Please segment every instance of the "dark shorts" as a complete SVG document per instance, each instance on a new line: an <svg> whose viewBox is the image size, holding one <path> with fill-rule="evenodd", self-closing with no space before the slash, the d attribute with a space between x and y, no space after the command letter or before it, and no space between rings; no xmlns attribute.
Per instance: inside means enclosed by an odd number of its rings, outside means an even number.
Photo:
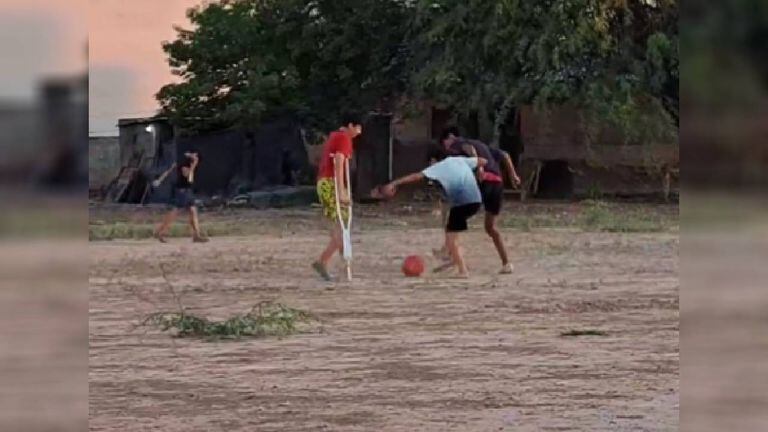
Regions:
<svg viewBox="0 0 768 432"><path fill-rule="evenodd" d="M172 206L177 209L187 209L193 207L195 204L194 199L194 195L192 189L188 188L178 188L173 190L173 197L171 201Z"/></svg>
<svg viewBox="0 0 768 432"><path fill-rule="evenodd" d="M489 182L482 182L480 185L480 189L484 208L486 212L495 215L499 215L502 206L504 189L503 187L503 183Z"/></svg>
<svg viewBox="0 0 768 432"><path fill-rule="evenodd" d="M466 231L468 227L467 220L477 213L481 205L480 203L472 203L450 208L447 225L446 227L446 231L451 232L457 232Z"/></svg>

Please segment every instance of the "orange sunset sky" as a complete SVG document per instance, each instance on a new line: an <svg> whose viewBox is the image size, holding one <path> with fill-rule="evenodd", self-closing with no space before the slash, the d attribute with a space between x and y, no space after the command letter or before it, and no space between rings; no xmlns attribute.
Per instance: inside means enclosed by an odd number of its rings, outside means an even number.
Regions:
<svg viewBox="0 0 768 432"><path fill-rule="evenodd" d="M190 28L185 12L189 7L200 4L202 0L90 0L88 8L89 46L89 84L90 135L113 135L117 133L116 123L119 118L149 116L155 113L158 106L153 95L164 85L174 80L161 47L162 41L175 39L174 25Z"/></svg>

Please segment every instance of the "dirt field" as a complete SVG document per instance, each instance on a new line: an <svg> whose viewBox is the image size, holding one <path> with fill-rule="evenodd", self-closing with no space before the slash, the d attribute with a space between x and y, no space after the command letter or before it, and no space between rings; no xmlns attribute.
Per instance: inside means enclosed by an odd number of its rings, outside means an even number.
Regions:
<svg viewBox="0 0 768 432"><path fill-rule="evenodd" d="M672 431L678 429L679 360L678 231L647 233L586 232L579 229L503 229L517 271L512 275L496 276L499 264L491 244L477 223L463 240L472 277L463 281L432 275L408 280L398 270L404 255L425 254L442 239L429 216L414 215L401 221L369 215L359 218L354 237L356 278L351 284L319 282L308 266L326 239L310 213L272 212L241 221L255 226L250 236L216 237L204 247L178 237L163 245L150 240L120 240L90 243L90 427L91 431ZM177 338L133 327L145 314L174 308L169 282L190 311L216 319L245 311L262 300L273 300L314 313L323 323L317 331L285 338L213 342ZM600 330L606 335L569 337L560 334L572 330ZM167 281L161 276L161 264L170 272Z"/></svg>

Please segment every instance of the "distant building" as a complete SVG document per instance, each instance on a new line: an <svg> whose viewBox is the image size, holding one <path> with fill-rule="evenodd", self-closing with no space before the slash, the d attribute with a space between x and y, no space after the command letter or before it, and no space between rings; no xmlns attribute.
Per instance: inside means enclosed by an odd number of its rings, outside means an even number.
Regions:
<svg viewBox="0 0 768 432"><path fill-rule="evenodd" d="M522 196L535 196L545 198L569 198L575 196L668 194L677 190L677 174L679 167L679 147L676 142L635 145L625 145L616 131L605 130L597 137L589 138L577 111L563 107L539 114L531 106L522 106L512 110L500 133L499 147L510 154L524 183ZM459 117L447 107L424 103L415 115L399 120L395 117L393 128L392 170L395 176L414 171L426 165L430 147L434 147L441 132L448 124L458 124L464 135L491 143L494 134L492 121L475 113Z"/></svg>
<svg viewBox="0 0 768 432"><path fill-rule="evenodd" d="M89 191L91 196L97 197L102 196L111 182L118 176L121 167L120 162L120 148L117 136L88 137L89 147L88 151L89 167Z"/></svg>
<svg viewBox="0 0 768 432"><path fill-rule="evenodd" d="M679 145L675 142L666 142L639 144L626 144L617 130L603 129L598 136L590 137L577 111L564 106L546 113L537 113L530 107L522 107L520 114L520 134L524 147L521 157L520 168L527 181L527 193L545 198L568 198L572 196L608 196L655 195L662 194L668 196L677 190L677 173L679 169Z"/></svg>
<svg viewBox="0 0 768 432"><path fill-rule="evenodd" d="M57 78L44 81L40 87L38 100L27 104L0 104L0 176L4 182L30 183L50 187L73 187L84 186L88 179L88 153L87 148L88 128L87 77L83 75L69 78Z"/></svg>
<svg viewBox="0 0 768 432"><path fill-rule="evenodd" d="M41 131L42 122L40 116L40 111L36 104L0 103L0 156L0 182L7 184L9 183L24 182L31 180L30 175L39 164L40 156L43 146L43 135Z"/></svg>
<svg viewBox="0 0 768 432"><path fill-rule="evenodd" d="M308 161L307 153L300 124L289 118L275 120L256 129L225 130L198 135L179 135L165 117L158 116L147 118L120 119L118 123L119 133L118 141L119 167L117 175L109 182L104 198L109 201L142 204L166 202L171 193L172 178L156 188L150 187L150 181L174 163L184 159L184 152L195 151L200 155L201 164L196 174L194 187L199 196L214 197L230 197L252 191L278 187L293 186L313 176Z"/></svg>
<svg viewBox="0 0 768 432"><path fill-rule="evenodd" d="M59 78L46 80L41 87L40 98L45 150L41 155L40 160L42 164L36 174L36 179L46 185L65 187L84 185L88 182L89 169L88 164L88 87L87 74L68 78Z"/></svg>

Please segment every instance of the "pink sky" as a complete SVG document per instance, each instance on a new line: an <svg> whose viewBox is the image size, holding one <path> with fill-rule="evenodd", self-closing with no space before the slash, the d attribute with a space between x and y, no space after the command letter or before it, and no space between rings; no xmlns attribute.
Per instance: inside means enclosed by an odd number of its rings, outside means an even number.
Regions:
<svg viewBox="0 0 768 432"><path fill-rule="evenodd" d="M174 25L190 28L184 12L190 7L200 4L202 0L91 0L88 12L89 24L89 63L90 85L89 103L90 115L90 133L98 135L117 133L116 125L118 118L150 116L158 107L153 95L164 85L174 80L161 47L162 41L175 39Z"/></svg>

